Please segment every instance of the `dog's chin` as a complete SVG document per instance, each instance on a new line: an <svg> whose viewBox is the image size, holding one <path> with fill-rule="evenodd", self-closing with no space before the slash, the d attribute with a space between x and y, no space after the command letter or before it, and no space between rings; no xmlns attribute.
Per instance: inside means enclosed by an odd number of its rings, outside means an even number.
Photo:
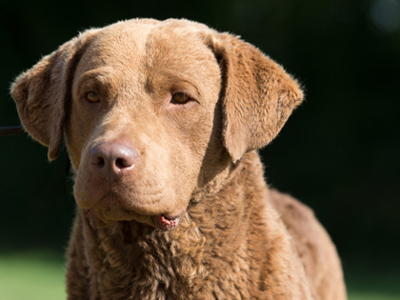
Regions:
<svg viewBox="0 0 400 300"><path fill-rule="evenodd" d="M116 222L125 221L134 221L146 224L154 227L151 216L142 215L132 212L126 211L122 209L115 209L117 208L106 210L93 208L95 209L84 209L85 216L89 221L92 227L97 228L102 228L110 226Z"/></svg>
<svg viewBox="0 0 400 300"><path fill-rule="evenodd" d="M83 210L92 227L101 228L109 226L116 222L123 221L134 221L146 224L164 231L171 231L177 227L185 210L184 206L180 208L174 208L174 202L166 203L164 199L166 198L156 194L152 194L143 196L133 195L124 195L114 191L109 191L103 194L97 195L99 200L94 198L87 201L83 201L89 199L75 194L76 202ZM86 204L91 203L91 205Z"/></svg>
<svg viewBox="0 0 400 300"><path fill-rule="evenodd" d="M84 212L85 216L88 220L90 224L93 228L104 228L109 226L118 221L114 220L113 220L105 218L103 215L97 213L93 210L89 209L85 209Z"/></svg>
<svg viewBox="0 0 400 300"><path fill-rule="evenodd" d="M85 216L89 221L92 227L97 228L104 228L110 226L116 222L123 221L134 221L146 224L159 229L163 231L172 231L177 227L181 220L184 213L184 210L178 213L173 215L161 214L150 216L144 215L140 215L135 213L119 212L119 213L107 211L105 212L97 211L93 209L84 209Z"/></svg>

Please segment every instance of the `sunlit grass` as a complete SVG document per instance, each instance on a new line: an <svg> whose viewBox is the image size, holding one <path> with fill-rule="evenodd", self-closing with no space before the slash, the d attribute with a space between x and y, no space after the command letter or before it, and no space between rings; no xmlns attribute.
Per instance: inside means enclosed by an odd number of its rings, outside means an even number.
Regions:
<svg viewBox="0 0 400 300"><path fill-rule="evenodd" d="M66 299L64 280L64 261L62 256L46 252L29 252L25 253L0 254L0 300L51 300ZM400 283L397 284L398 277L390 277L374 276L370 274L356 273L352 273L346 276L347 281L349 300L400 300Z"/></svg>
<svg viewBox="0 0 400 300"><path fill-rule="evenodd" d="M0 254L0 299L9 300L51 300L66 299L66 295L64 291L64 263L61 257L51 253L41 252L28 252L30 253L10 254Z"/></svg>
<svg viewBox="0 0 400 300"><path fill-rule="evenodd" d="M387 295L377 292L378 293L373 293L353 292L349 292L349 300L399 300L400 298L400 294L399 296L391 295Z"/></svg>
<svg viewBox="0 0 400 300"><path fill-rule="evenodd" d="M390 271L383 272L382 270L373 272L371 271L359 271L345 272L346 276L346 280L349 298L349 300L400 300L400 277L398 271L394 269Z"/></svg>

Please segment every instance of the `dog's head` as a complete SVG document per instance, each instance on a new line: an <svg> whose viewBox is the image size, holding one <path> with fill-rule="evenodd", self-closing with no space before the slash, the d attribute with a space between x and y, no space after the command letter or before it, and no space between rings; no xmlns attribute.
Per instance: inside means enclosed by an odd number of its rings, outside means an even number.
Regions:
<svg viewBox="0 0 400 300"><path fill-rule="evenodd" d="M89 30L63 45L32 68L18 77L12 87L12 95L17 105L22 124L34 139L49 147L48 156L50 160L57 158L64 135L75 174L74 194L78 206L87 210L93 225L98 226L121 220L135 220L166 230L174 228L190 202L200 200L201 196L216 190L226 178L230 168L239 161L246 152L263 147L276 136L295 107L302 101L303 95L297 83L277 64L251 45L230 34L219 33L203 25L185 20L169 20L162 22L152 20L138 19L119 23L100 29Z"/></svg>

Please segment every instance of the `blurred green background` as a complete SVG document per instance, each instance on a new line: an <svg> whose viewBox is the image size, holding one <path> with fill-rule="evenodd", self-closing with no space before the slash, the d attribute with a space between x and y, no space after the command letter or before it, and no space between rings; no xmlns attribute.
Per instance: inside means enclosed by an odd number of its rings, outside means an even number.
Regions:
<svg viewBox="0 0 400 300"><path fill-rule="evenodd" d="M277 139L261 151L266 168L266 177L272 186L296 196L314 209L318 217L330 233L341 256L351 300L400 299L400 156L400 0L307 0L255 0L209 0L193 2L177 0L168 1L140 0L111 2L102 0L36 1L1 1L0 20L1 56L0 89L0 126L18 125L19 121L14 104L8 93L9 85L18 74L83 30L92 27L100 27L122 19L137 17L170 18L186 18L199 21L219 30L234 33L257 46L281 64L302 83L306 91L306 101L294 114ZM0 299L64 299L63 268L63 255L68 239L75 207L70 177L66 175L67 157L63 152L56 162L48 163L46 149L26 136L0 137Z"/></svg>

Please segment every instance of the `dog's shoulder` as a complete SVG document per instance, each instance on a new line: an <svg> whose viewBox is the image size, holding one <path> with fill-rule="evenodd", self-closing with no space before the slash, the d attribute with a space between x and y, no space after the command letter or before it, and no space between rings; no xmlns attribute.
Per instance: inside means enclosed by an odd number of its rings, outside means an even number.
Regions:
<svg viewBox="0 0 400 300"><path fill-rule="evenodd" d="M342 284L339 284L342 280L343 275L340 266L340 262L336 253L335 247L327 232L317 219L314 214L313 210L290 195L282 193L274 189L270 189L268 200L278 213L286 228L291 238L296 251L302 262L309 282L312 282L311 291L314 297L323 295L322 299L345 299L345 291Z"/></svg>
<svg viewBox="0 0 400 300"><path fill-rule="evenodd" d="M279 191L275 189L269 189L269 200L273 206L278 212L281 216L287 226L291 227L292 225L296 224L295 228L299 226L305 226L309 223L310 219L315 219L314 211L306 205L301 202L290 195Z"/></svg>

